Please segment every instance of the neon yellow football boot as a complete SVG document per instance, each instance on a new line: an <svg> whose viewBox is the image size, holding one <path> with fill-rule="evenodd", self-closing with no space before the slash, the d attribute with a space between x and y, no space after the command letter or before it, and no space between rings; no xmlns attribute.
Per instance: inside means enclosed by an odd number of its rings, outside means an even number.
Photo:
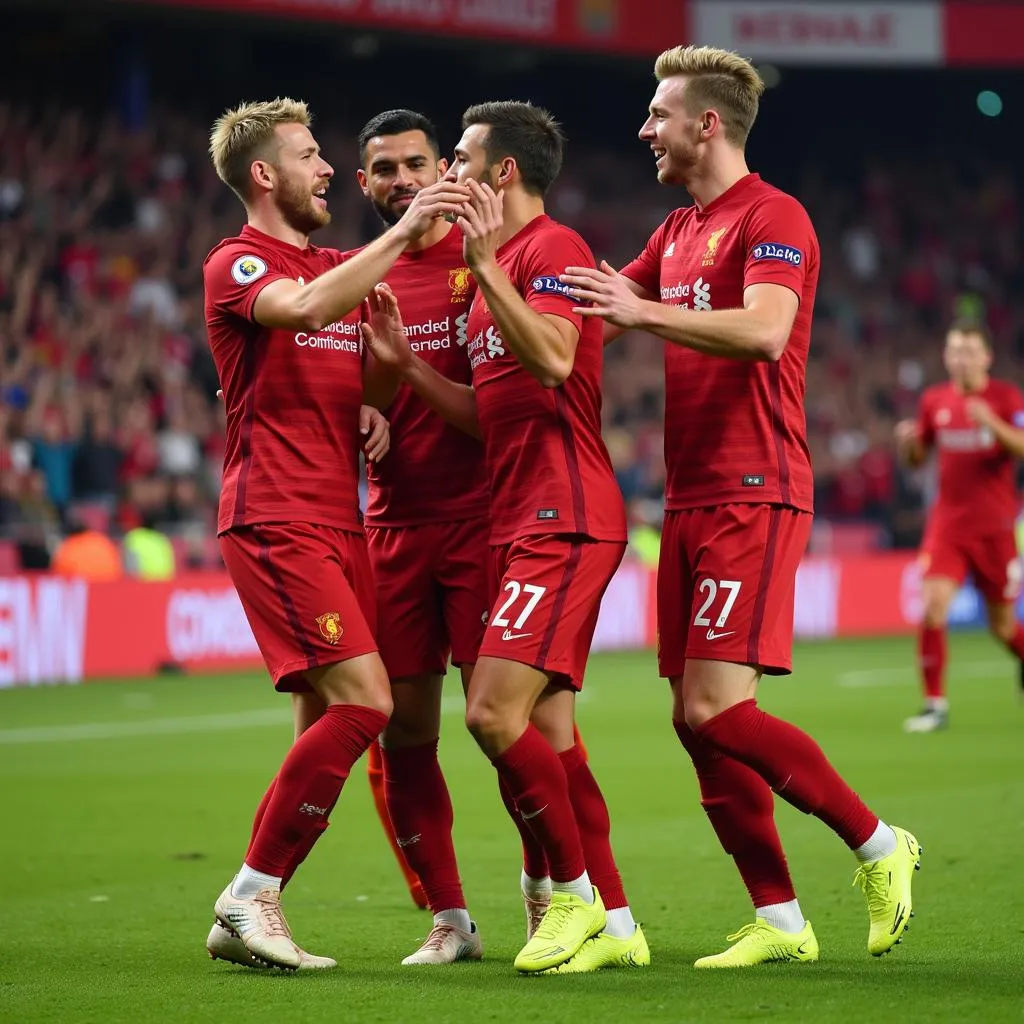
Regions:
<svg viewBox="0 0 1024 1024"><path fill-rule="evenodd" d="M694 963L694 968L739 968L777 962L793 962L806 963L818 961L819 946L810 922L806 921L800 933L788 933L772 926L760 917L754 923L746 925L737 932L726 937L733 945L721 953L701 958Z"/></svg>
<svg viewBox="0 0 1024 1024"><path fill-rule="evenodd" d="M863 890L867 899L870 922L868 949L873 956L881 956L900 943L913 915L912 882L915 870L920 868L921 848L915 836L899 827L893 827L897 842L896 852L873 863L861 864L854 876L854 884Z"/></svg>
<svg viewBox="0 0 1024 1024"><path fill-rule="evenodd" d="M551 902L537 930L515 958L514 967L522 973L536 973L560 966L575 955L587 940L601 932L606 923L606 912L598 890L594 888L594 901L589 904L578 896L557 890L552 892Z"/></svg>
<svg viewBox="0 0 1024 1024"><path fill-rule="evenodd" d="M650 966L651 960L649 948L641 926L637 924L633 935L627 938L614 937L603 931L586 941L572 958L557 968L552 969L545 973L569 974L574 973L589 973L609 968L640 968Z"/></svg>

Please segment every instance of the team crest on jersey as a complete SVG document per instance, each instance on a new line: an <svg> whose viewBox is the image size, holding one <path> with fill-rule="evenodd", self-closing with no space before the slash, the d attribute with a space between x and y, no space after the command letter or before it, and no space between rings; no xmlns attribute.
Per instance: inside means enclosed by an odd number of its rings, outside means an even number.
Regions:
<svg viewBox="0 0 1024 1024"><path fill-rule="evenodd" d="M316 620L321 634L326 641L332 644L337 644L345 633L340 621L340 614L336 612L329 612L322 615L317 616Z"/></svg>
<svg viewBox="0 0 1024 1024"><path fill-rule="evenodd" d="M713 232L709 237L706 244L706 250L702 260L702 266L714 266L716 252L722 238L728 229L727 227L722 227Z"/></svg>
<svg viewBox="0 0 1024 1024"><path fill-rule="evenodd" d="M247 255L239 258L232 264L231 274L235 282L240 285L245 285L257 279L265 274L267 270L267 265L260 257L253 255Z"/></svg>
<svg viewBox="0 0 1024 1024"><path fill-rule="evenodd" d="M462 303L466 300L472 279L471 270L467 267L460 267L450 271L448 282L451 289L451 299L452 303Z"/></svg>

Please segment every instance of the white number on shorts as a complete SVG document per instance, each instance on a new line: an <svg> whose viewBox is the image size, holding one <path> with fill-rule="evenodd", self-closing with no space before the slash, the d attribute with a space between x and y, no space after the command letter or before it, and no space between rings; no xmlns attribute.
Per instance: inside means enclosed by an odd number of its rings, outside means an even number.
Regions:
<svg viewBox="0 0 1024 1024"><path fill-rule="evenodd" d="M518 630L523 627L541 599L546 592L546 587L529 584L520 585L517 581L511 580L502 588L510 594L491 622L493 626L505 628L511 625L506 615L522 593L528 594L529 598L520 614L512 624L511 628Z"/></svg>
<svg viewBox="0 0 1024 1024"><path fill-rule="evenodd" d="M741 581L729 580L716 581L710 578L705 578L699 585L699 591L707 595L694 620L694 625L704 627L711 627L711 620L706 614L717 597L719 589L728 591L722 610L714 624L715 628L724 628L741 589Z"/></svg>

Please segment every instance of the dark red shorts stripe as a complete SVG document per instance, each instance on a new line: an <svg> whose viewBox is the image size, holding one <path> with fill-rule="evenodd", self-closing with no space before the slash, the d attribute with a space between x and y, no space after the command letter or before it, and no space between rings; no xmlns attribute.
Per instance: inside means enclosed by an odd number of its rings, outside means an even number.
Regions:
<svg viewBox="0 0 1024 1024"><path fill-rule="evenodd" d="M751 623L748 642L748 663L758 664L761 637L769 588L775 570L776 554L779 533L780 509L774 506L770 511L763 563L751 616Z"/></svg>

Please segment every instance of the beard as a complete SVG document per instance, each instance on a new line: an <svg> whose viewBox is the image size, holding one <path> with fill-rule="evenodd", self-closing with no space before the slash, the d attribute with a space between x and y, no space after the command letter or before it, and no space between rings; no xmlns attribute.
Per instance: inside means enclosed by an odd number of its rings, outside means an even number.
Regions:
<svg viewBox="0 0 1024 1024"><path fill-rule="evenodd" d="M388 227L392 227L398 223L405 211L403 210L399 211L389 202L382 203L373 198L371 201L375 211L384 224ZM394 198L413 198L416 193L404 193Z"/></svg>
<svg viewBox="0 0 1024 1024"><path fill-rule="evenodd" d="M298 185L282 177L279 184L278 206L288 224L295 230L307 235L329 224L331 220L331 214L327 209L322 210L315 204L313 196L307 187Z"/></svg>

